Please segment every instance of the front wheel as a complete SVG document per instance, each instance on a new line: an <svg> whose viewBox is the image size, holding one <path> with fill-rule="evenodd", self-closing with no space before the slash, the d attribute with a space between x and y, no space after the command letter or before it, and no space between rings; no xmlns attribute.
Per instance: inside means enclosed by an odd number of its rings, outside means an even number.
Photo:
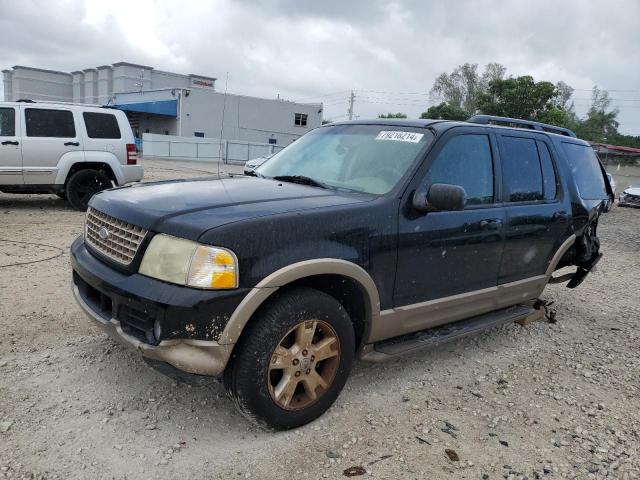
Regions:
<svg viewBox="0 0 640 480"><path fill-rule="evenodd" d="M348 314L339 302L329 295L313 289L301 288L283 294L273 301L252 320L237 346L230 364L225 372L225 387L241 413L249 419L261 425L280 430L293 428L309 423L324 413L337 398L347 379L354 358L355 342L353 327Z"/></svg>
<svg viewBox="0 0 640 480"><path fill-rule="evenodd" d="M74 209L85 211L92 196L101 191L113 187L112 183L108 176L100 171L89 169L85 169L74 173L68 181L66 187L66 195L67 199Z"/></svg>

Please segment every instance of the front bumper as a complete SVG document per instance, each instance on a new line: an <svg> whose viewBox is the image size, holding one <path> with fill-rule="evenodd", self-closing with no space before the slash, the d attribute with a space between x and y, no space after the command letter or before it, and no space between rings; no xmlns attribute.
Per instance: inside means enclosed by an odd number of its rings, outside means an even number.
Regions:
<svg viewBox="0 0 640 480"><path fill-rule="evenodd" d="M113 339L126 346L135 348L145 357L167 363L181 370L192 374L218 376L222 374L232 351L233 345L221 345L213 341L189 340L163 340L156 346L146 344L124 332L119 321L113 318L108 319L99 314L90 304L83 299L78 288L75 284L73 290L75 299L87 315L91 319Z"/></svg>
<svg viewBox="0 0 640 480"><path fill-rule="evenodd" d="M628 198L630 197L625 198L621 197L618 200L618 206L629 207L633 207L640 208L640 197L636 197Z"/></svg>
<svg viewBox="0 0 640 480"><path fill-rule="evenodd" d="M73 292L75 299L88 316L114 339L141 352L145 357L164 362L188 373L217 376L224 371L234 345L218 343L218 339L231 315L246 294L248 289L241 289L225 291L206 291L172 285L137 274L127 275L112 269L91 254L80 237L71 246L71 259L73 271ZM162 330L158 339L153 332L156 321Z"/></svg>

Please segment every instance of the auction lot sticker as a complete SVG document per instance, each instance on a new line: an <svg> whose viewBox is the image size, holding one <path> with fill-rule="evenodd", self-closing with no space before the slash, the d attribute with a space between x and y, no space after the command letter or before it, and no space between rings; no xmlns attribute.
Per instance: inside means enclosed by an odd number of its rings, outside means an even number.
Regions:
<svg viewBox="0 0 640 480"><path fill-rule="evenodd" d="M389 141L400 141L404 142L417 143L423 138L424 134L420 133L409 132L395 131L382 131L377 135L376 140Z"/></svg>

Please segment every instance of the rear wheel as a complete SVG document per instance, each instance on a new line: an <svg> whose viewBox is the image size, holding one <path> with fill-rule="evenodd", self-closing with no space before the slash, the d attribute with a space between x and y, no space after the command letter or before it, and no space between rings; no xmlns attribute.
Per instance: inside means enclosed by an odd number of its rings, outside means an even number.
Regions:
<svg viewBox="0 0 640 480"><path fill-rule="evenodd" d="M286 429L298 427L312 421L324 413L337 398L347 379L354 358L355 344L353 327L348 314L336 299L320 291L304 288L285 293L263 309L247 328L225 373L225 387L241 413L254 422L274 429Z"/></svg>
<svg viewBox="0 0 640 480"><path fill-rule="evenodd" d="M86 169L74 173L68 181L66 187L66 195L67 199L73 208L82 211L87 209L89 201L93 195L101 191L113 187L112 183L108 176L97 170Z"/></svg>

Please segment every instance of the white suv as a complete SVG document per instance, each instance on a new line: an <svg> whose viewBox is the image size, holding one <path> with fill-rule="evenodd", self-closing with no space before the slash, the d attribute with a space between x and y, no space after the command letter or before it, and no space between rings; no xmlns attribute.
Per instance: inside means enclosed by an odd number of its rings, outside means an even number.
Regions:
<svg viewBox="0 0 640 480"><path fill-rule="evenodd" d="M138 162L134 138L128 119L122 111L108 108L69 104L26 101L0 102L0 191L8 193L53 193L68 200L73 207L85 211L92 195L107 188L141 180L143 176L143 168Z"/></svg>

